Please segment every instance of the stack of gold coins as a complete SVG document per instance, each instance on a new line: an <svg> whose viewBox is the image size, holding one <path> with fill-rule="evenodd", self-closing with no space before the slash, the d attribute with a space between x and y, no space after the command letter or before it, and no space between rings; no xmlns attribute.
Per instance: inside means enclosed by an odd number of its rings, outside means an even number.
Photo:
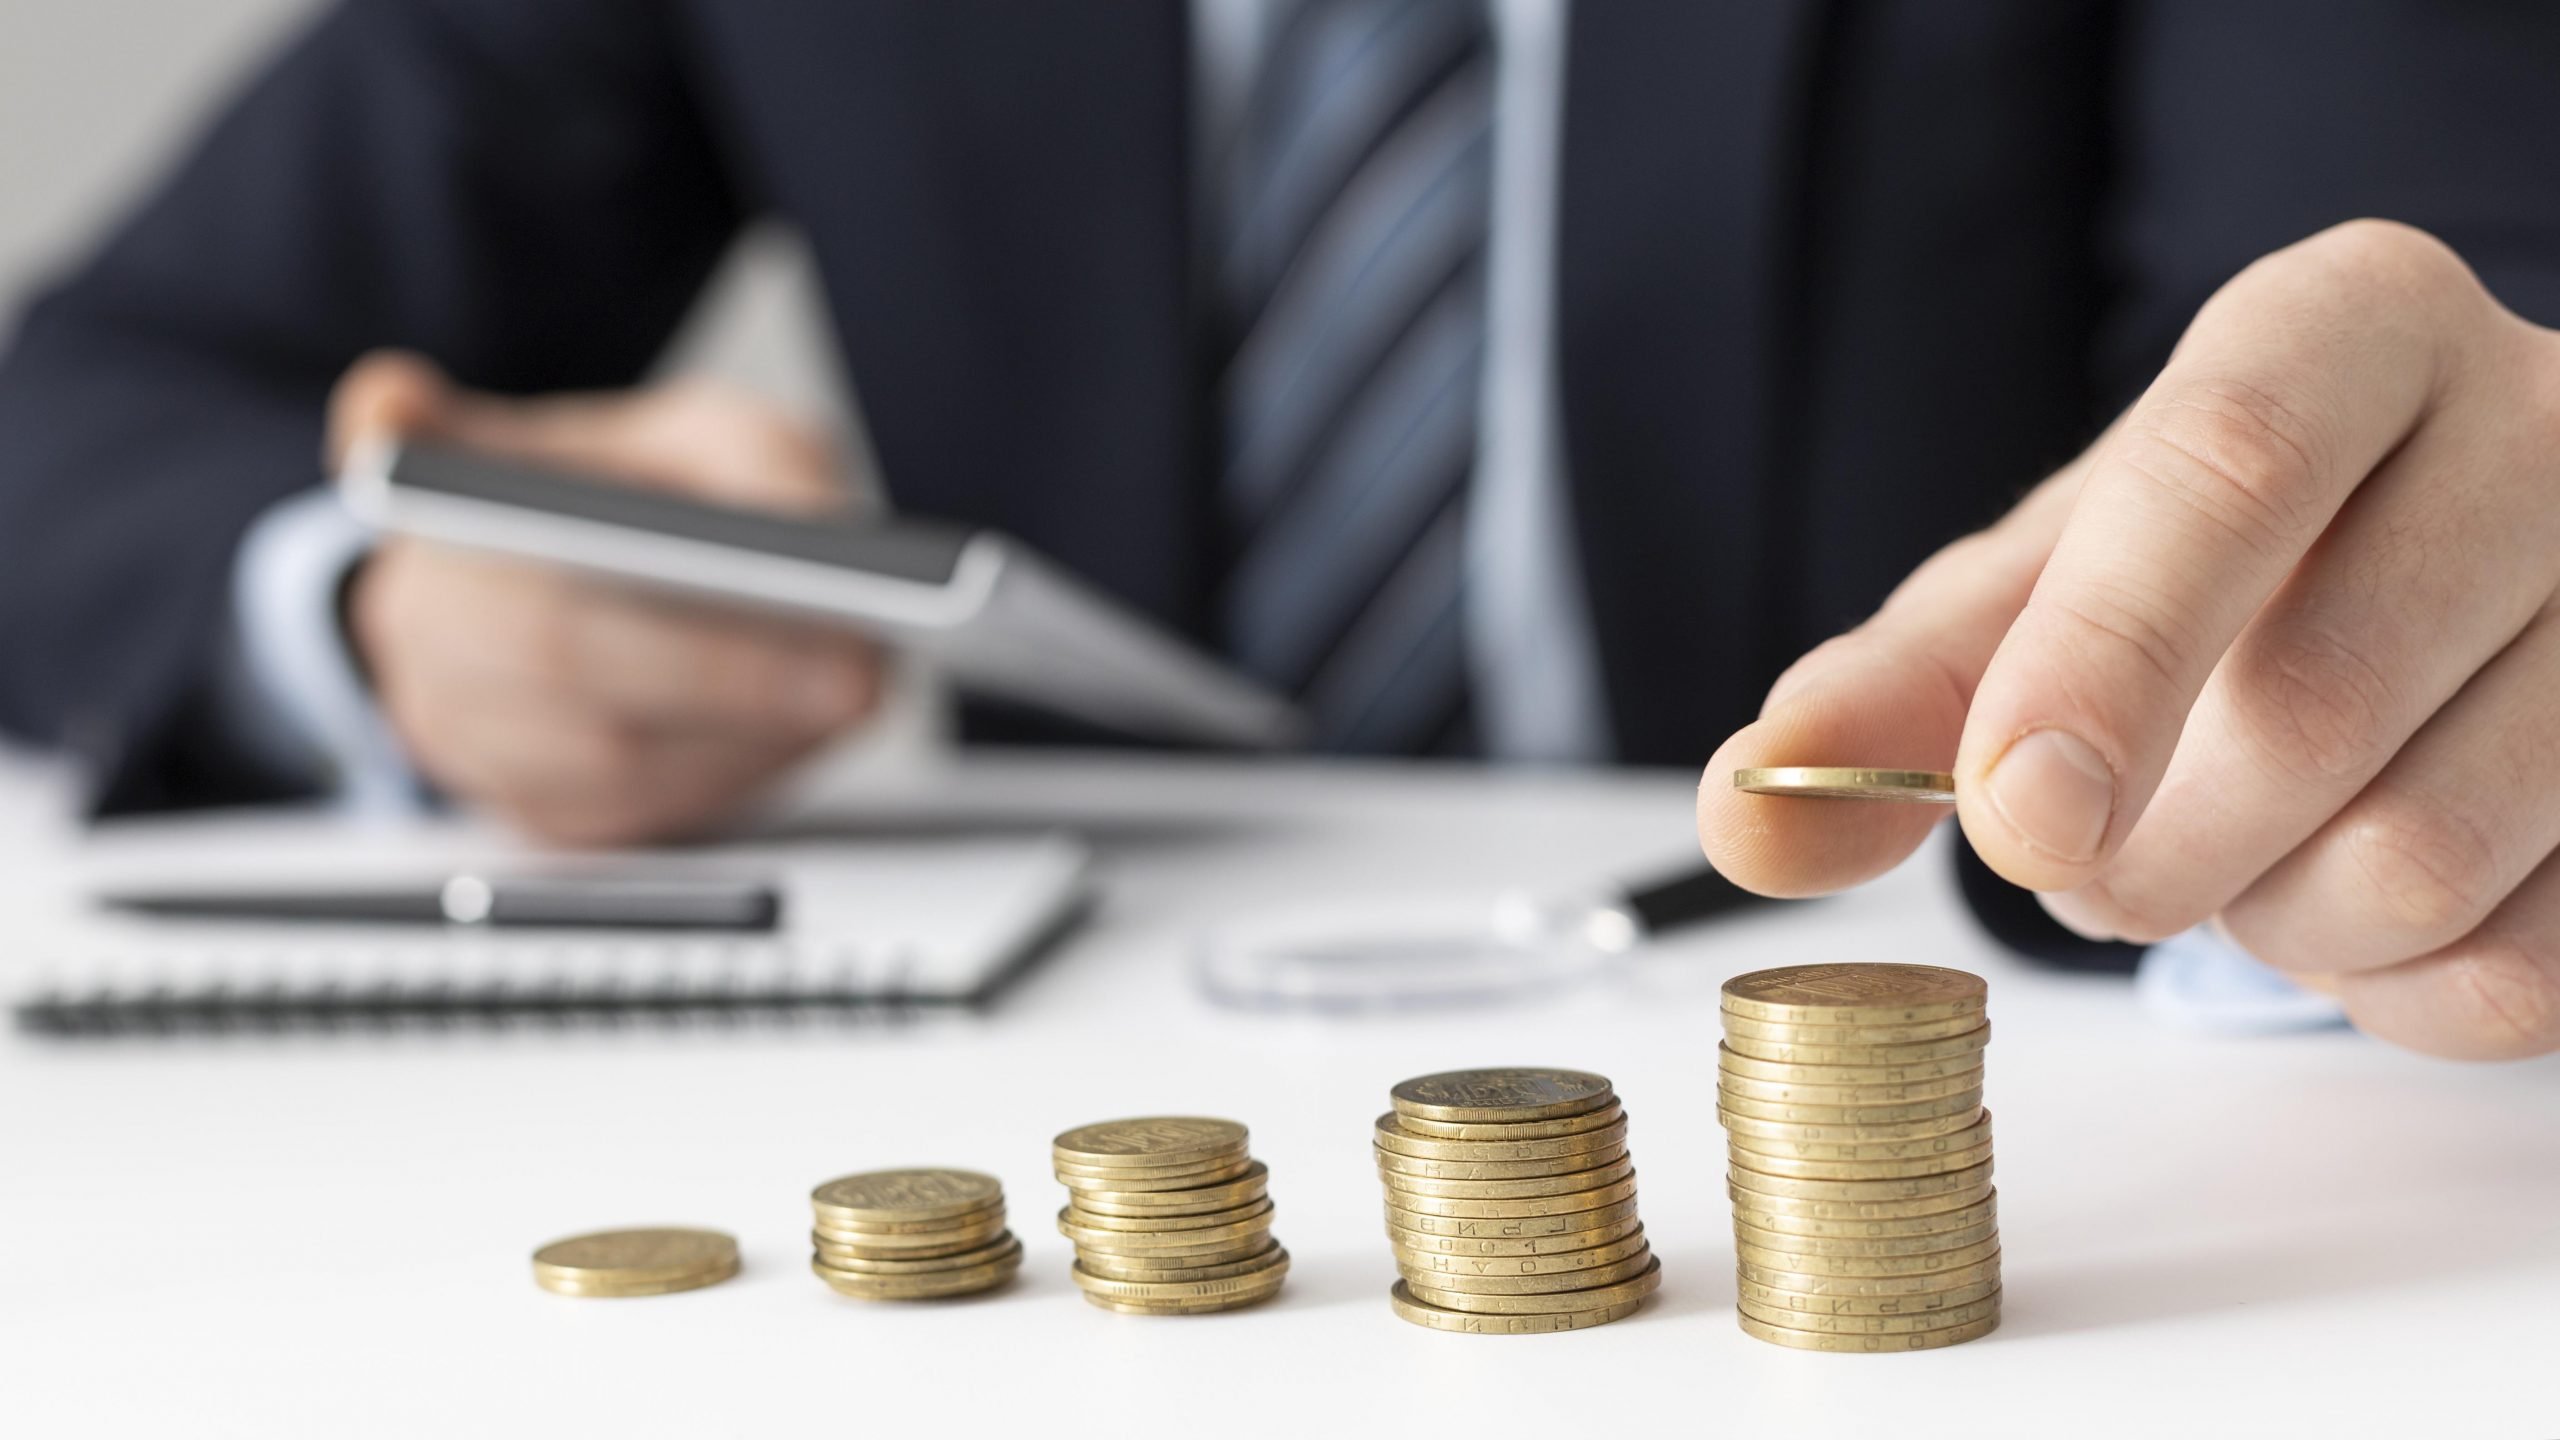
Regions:
<svg viewBox="0 0 2560 1440"><path fill-rule="evenodd" d="M1800 1349L1861 1352L1937 1348L1978 1338L1997 1327L2002 1299L1989 1111L1983 1108L1983 1053L1990 1035L1983 980L1960 971L1905 964L1826 964L1761 971L1737 977L1723 986L1724 1045L1720 1048L1719 1115L1728 1133L1741 1328L1760 1339Z"/></svg>
<svg viewBox="0 0 2560 1440"><path fill-rule="evenodd" d="M1389 1292L1395 1314L1427 1328L1477 1334L1542 1333L1604 1324L1631 1314L1659 1287L1661 1269L1639 1220L1626 1117L1608 1079L1581 1071L1533 1068L1499 1068L1435 1074L1405 1081L1391 1091L1392 1110L1374 1122L1374 1151L1385 1191L1387 1228L1401 1277Z"/></svg>
<svg viewBox="0 0 2560 1440"><path fill-rule="evenodd" d="M1148 1117L1096 1123L1063 1132L1053 1142L1054 1169L1071 1196L1058 1218L1059 1230L1075 1244L1074 1279L1091 1305L1119 1312L1150 1315L1199 1314L1241 1308L1269 1299L1280 1290L1291 1260L1271 1232L1273 1212L1266 1166L1248 1154L1246 1127L1233 1121L1198 1117Z"/></svg>
<svg viewBox="0 0 2560 1440"><path fill-rule="evenodd" d="M601 1232L555 1241L534 1252L533 1269L537 1285L556 1294L586 1297L632 1297L674 1293L714 1285L737 1274L741 1263L735 1239L723 1232L672 1227Z"/></svg>
<svg viewBox="0 0 2560 1440"><path fill-rule="evenodd" d="M814 1214L812 1270L840 1295L869 1300L922 1300L972 1295L1001 1286L1019 1271L1024 1247L1008 1229L1001 1185L991 1176L964 1170L931 1168L886 1170L844 1176L821 1184L810 1195Z"/></svg>

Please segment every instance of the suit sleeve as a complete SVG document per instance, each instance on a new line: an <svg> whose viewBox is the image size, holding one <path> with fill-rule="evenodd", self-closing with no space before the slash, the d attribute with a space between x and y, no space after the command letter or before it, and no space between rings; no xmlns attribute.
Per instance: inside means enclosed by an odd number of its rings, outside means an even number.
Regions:
<svg viewBox="0 0 2560 1440"><path fill-rule="evenodd" d="M742 210L692 90L674 20L653 0L345 0L289 46L213 122L195 148L84 265L28 308L0 372L0 729L80 755L93 769L105 811L255 798L276 784L210 724L210 688L235 548L249 523L271 503L319 480L323 406L334 377L366 349L398 345L430 354L468 385L517 392L629 384L672 332L739 222Z"/></svg>

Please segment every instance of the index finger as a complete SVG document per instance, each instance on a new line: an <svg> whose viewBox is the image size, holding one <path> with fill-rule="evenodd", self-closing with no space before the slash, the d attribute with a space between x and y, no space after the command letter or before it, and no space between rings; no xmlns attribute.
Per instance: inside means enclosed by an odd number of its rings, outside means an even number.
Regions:
<svg viewBox="0 0 2560 1440"><path fill-rule="evenodd" d="M2024 609L1995 654L1976 693L1957 758L1959 813L1970 841L1994 870L2030 889L2070 889L2090 880L2132 827L2163 776L2189 710L2226 649L2315 542L2353 491L2429 409L2449 362L2444 317L2467 273L2437 242L2401 227L2364 223L2326 232L2244 270L2201 311L2161 376L2096 453L2080 499Z"/></svg>

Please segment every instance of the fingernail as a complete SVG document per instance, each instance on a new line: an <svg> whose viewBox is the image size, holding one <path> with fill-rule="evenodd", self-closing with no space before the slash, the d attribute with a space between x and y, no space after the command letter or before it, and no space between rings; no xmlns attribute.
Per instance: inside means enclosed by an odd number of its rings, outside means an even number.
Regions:
<svg viewBox="0 0 2560 1440"><path fill-rule="evenodd" d="M2093 747L2065 730L2037 730L2014 742L1990 772L1987 789L1992 805L2015 833L2031 846L2067 862L2082 863L2096 859L2114 807L2114 781L2107 764Z"/></svg>

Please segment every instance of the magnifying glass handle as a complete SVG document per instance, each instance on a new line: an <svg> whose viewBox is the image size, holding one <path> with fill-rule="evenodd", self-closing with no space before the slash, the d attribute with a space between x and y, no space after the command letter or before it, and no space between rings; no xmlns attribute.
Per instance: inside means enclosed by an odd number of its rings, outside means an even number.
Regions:
<svg viewBox="0 0 2560 1440"><path fill-rule="evenodd" d="M1657 935L1763 901L1767 899L1744 889L1704 865L1627 889L1621 903L1647 936Z"/></svg>

